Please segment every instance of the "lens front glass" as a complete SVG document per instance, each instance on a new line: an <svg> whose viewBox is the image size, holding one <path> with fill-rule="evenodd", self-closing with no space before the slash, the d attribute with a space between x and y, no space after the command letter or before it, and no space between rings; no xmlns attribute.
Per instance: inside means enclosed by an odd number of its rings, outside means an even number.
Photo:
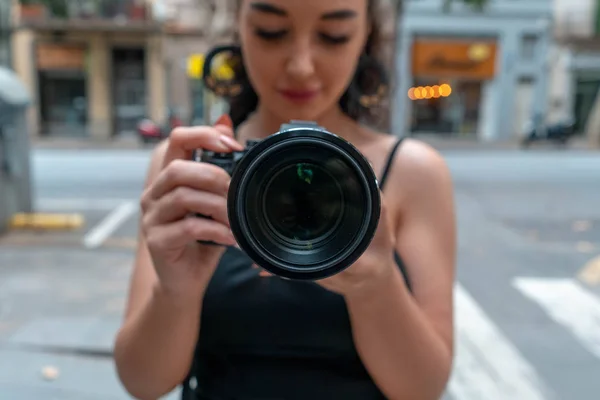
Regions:
<svg viewBox="0 0 600 400"><path fill-rule="evenodd" d="M335 147L317 140L299 139L271 147L257 156L243 172L247 177L240 200L234 212L237 219L244 222L245 235L251 243L247 244L273 265L279 265L289 271L310 271L337 265L337 261L349 254L363 241L364 231L371 218L371 195L359 167L346 155Z"/></svg>
<svg viewBox="0 0 600 400"><path fill-rule="evenodd" d="M314 243L324 240L335 231L342 217L344 209L344 198L340 184L325 168L313 163L296 163L286 166L275 174L266 186L263 199L263 211L270 229L282 240L292 244L302 245L308 242Z"/></svg>

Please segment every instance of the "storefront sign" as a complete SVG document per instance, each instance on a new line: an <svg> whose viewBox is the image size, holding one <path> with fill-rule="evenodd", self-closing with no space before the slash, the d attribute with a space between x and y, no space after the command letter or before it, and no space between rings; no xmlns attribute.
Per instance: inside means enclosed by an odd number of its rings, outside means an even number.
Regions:
<svg viewBox="0 0 600 400"><path fill-rule="evenodd" d="M37 68L41 70L80 70L85 68L86 51L86 47L78 44L60 43L39 43L36 48Z"/></svg>
<svg viewBox="0 0 600 400"><path fill-rule="evenodd" d="M496 43L491 41L484 41L480 42L451 40L418 39L413 43L412 54L412 76L419 77L463 78L468 79L485 80L493 78L495 74L496 52Z"/></svg>

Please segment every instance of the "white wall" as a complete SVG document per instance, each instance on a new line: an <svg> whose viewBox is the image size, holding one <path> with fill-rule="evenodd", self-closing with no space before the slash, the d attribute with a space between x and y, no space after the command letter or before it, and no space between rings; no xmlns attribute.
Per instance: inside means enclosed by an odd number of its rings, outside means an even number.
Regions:
<svg viewBox="0 0 600 400"><path fill-rule="evenodd" d="M518 81L515 95L514 108L512 119L514 120L513 131L515 136L519 136L523 135L525 125L532 117L531 109L532 111L533 101L537 101L539 100L534 98L534 85L533 81Z"/></svg>
<svg viewBox="0 0 600 400"><path fill-rule="evenodd" d="M572 61L571 53L568 48L556 45L551 49L550 76L547 122L552 123L571 117L573 104L573 81L571 69Z"/></svg>
<svg viewBox="0 0 600 400"><path fill-rule="evenodd" d="M553 18L554 20L554 33L558 36L563 36L565 35L579 37L591 37L594 31L595 20L597 1L593 0L554 0Z"/></svg>

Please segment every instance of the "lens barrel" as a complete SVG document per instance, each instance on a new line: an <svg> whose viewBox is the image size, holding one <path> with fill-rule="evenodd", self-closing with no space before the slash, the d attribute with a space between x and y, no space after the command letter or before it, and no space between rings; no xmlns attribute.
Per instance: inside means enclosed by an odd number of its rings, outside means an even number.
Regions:
<svg viewBox="0 0 600 400"><path fill-rule="evenodd" d="M353 264L371 243L379 222L381 201L376 177L369 163L355 147L345 140L321 128L300 126L286 129L252 145L238 162L233 172L228 197L228 213L232 231L239 245L257 265L274 274L284 278L302 280L312 280L321 279L338 273Z"/></svg>

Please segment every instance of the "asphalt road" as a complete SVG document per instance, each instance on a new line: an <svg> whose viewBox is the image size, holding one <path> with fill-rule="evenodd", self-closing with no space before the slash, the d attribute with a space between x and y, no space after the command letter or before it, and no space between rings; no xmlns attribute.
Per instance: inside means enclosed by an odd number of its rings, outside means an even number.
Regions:
<svg viewBox="0 0 600 400"><path fill-rule="evenodd" d="M600 265L586 264L600 253L600 154L563 151L452 151L444 152L454 178L459 231L458 280L456 286L456 362L446 398L458 400L480 400L597 399L600 392L600 272ZM37 150L33 157L37 211L83 213L87 223L75 232L32 233L13 232L0 242L0 399L128 399L119 385L109 358L112 338L121 316L136 231L137 203L149 157L148 150L117 150L93 151Z"/></svg>

